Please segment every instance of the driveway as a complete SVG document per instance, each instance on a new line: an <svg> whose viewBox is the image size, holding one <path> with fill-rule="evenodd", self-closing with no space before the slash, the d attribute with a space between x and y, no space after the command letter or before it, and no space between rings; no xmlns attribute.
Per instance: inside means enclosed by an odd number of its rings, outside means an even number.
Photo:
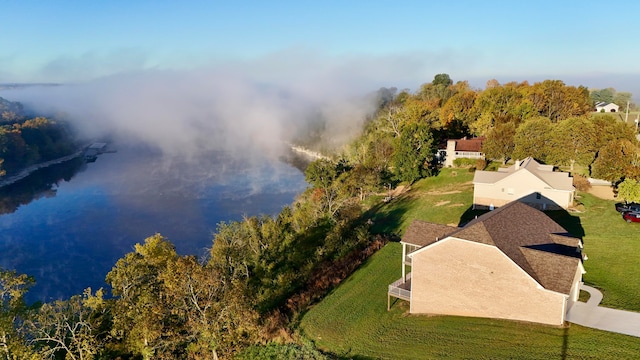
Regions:
<svg viewBox="0 0 640 360"><path fill-rule="evenodd" d="M594 288L583 284L580 289L590 293L590 299L585 303L581 302L577 302L572 305L567 313L566 319L570 322L587 327L613 332L640 337L640 313L614 309L602 307L598 306L602 299L602 293Z"/></svg>

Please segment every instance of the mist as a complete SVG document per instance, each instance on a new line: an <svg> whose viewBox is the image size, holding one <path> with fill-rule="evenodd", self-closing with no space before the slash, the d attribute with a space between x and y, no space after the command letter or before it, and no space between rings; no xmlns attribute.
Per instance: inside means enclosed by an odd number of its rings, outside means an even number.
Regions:
<svg viewBox="0 0 640 360"><path fill-rule="evenodd" d="M278 157L287 147L286 143L303 136L309 123L322 118L322 140L336 148L348 142L360 133L365 116L375 110L375 99L370 95L382 86L393 86L392 79L407 80L423 63L416 61L398 67L402 59L388 58L371 59L365 64L356 58L327 60L291 51L272 55L255 61L221 63L188 70L146 69L123 72L87 81L57 86L27 87L0 93L6 99L23 103L25 107L41 114L56 114L72 123L82 136L91 139L110 134L119 140L146 144L159 149L166 155L195 155L208 151L223 151L229 154L250 157L256 154ZM388 69L403 69L394 72Z"/></svg>

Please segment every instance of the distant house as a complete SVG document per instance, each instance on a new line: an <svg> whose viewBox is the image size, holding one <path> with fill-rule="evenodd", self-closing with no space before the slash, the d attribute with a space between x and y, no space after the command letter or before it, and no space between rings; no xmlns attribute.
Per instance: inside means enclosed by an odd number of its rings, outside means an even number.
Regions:
<svg viewBox="0 0 640 360"><path fill-rule="evenodd" d="M574 198L575 190L572 179L567 172L553 172L553 165L542 165L529 156L524 160L517 160L514 165L507 168L502 168L497 171L476 171L473 179L474 189L473 207L478 209L499 207L517 199L530 205L543 210L566 209L572 205Z"/></svg>
<svg viewBox="0 0 640 360"><path fill-rule="evenodd" d="M578 298L583 272L581 249L581 240L570 236L567 231L542 212L520 202L512 202L505 206L482 215L461 228L452 227L415 220L410 226L402 239L402 278L390 285L388 291L389 307L391 296L410 301L410 314L436 314L507 319L554 325L564 324L567 310Z"/></svg>
<svg viewBox="0 0 640 360"><path fill-rule="evenodd" d="M484 141L484 137L474 138L468 139L466 137L459 139L451 139L447 140L446 148L444 152L445 159L443 165L446 167L452 167L455 159L460 158L480 159L484 159L484 155L482 152L482 142Z"/></svg>
<svg viewBox="0 0 640 360"><path fill-rule="evenodd" d="M619 106L613 103L601 102L597 102L595 105L595 111L598 112L618 112L619 108Z"/></svg>

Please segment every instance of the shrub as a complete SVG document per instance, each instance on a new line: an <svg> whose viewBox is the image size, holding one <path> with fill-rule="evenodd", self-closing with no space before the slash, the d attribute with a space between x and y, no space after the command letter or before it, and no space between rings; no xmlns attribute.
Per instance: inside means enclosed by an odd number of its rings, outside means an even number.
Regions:
<svg viewBox="0 0 640 360"><path fill-rule="evenodd" d="M578 174L574 174L573 177L573 185L577 190L582 191L587 191L591 188L591 184L585 176Z"/></svg>
<svg viewBox="0 0 640 360"><path fill-rule="evenodd" d="M453 163L455 167L472 167L476 165L476 159L462 158L458 158L454 160Z"/></svg>

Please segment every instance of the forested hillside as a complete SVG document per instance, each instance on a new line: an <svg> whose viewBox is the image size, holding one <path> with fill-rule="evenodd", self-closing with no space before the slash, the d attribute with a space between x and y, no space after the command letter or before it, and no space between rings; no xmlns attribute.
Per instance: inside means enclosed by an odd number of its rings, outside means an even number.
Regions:
<svg viewBox="0 0 640 360"><path fill-rule="evenodd" d="M11 102L0 97L0 175L7 173L11 174L31 165L61 157L73 153L76 149L77 145L70 128L65 124L43 117L27 118L21 103Z"/></svg>
<svg viewBox="0 0 640 360"><path fill-rule="evenodd" d="M22 299L32 282L29 277L9 271L0 271L0 354L5 358L52 358L87 359L91 358L200 359L230 358L246 347L271 341L292 341L291 329L304 311L352 271L387 240L385 236L371 234L367 213L399 184L408 185L421 178L436 175L440 169L434 154L446 139L467 136L486 136L484 151L489 159L501 161L531 156L543 162L580 168L581 173L617 182L639 178L638 151L635 127L605 115L592 116L593 101L587 88L568 86L558 80L549 80L531 85L526 82L501 84L491 80L483 90L472 89L466 82L454 83L447 74L439 74L414 93L385 87L377 92L378 110L365 121L361 136L331 158L315 161L305 170L309 187L293 204L274 217L253 217L221 224L214 236L209 258L205 260L178 255L170 241L158 234L150 237L118 261L106 278L111 290L89 290L70 299L28 308ZM6 139L16 139L33 127L47 129L49 122L36 119L19 123L3 130ZM50 140L29 135L54 149L61 134L46 131ZM25 139L21 159L37 159L30 152ZM291 351L317 358L323 355L295 347Z"/></svg>

